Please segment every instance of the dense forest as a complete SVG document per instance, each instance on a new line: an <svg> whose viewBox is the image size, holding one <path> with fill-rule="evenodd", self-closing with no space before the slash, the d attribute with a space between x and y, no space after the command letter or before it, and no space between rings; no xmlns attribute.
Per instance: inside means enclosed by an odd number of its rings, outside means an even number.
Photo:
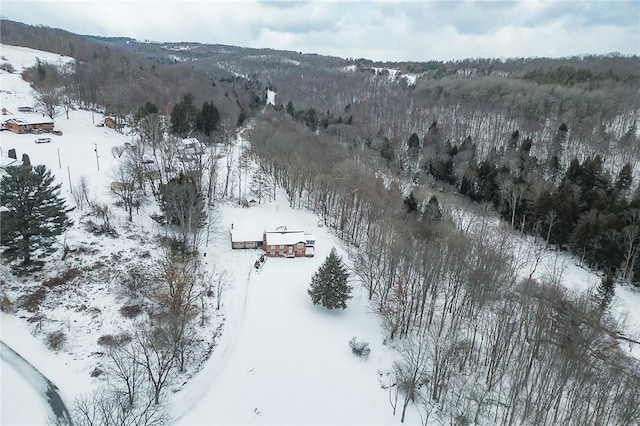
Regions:
<svg viewBox="0 0 640 426"><path fill-rule="evenodd" d="M251 160L257 164L251 190L258 197L274 197L273 185L283 186L293 207L311 209L352 248L355 270L401 357L394 370L395 402L405 408L411 401L419 407L425 423L434 412L447 413L456 424L637 424L640 420L640 370L637 360L626 356L621 344L635 344L608 312L616 285L640 285L640 204L640 143L637 125L640 117L640 59L615 54L557 59L542 58L411 63L383 63L270 50L190 43L145 43L127 39L78 36L58 30L2 21L2 42L70 55L76 59L70 94L81 108L103 108L127 121L156 110L171 117L171 132L177 135L195 134L223 141L236 126L250 122ZM553 271L543 280L532 280L536 266L546 252L569 250L603 279L595 295L570 294L560 285L562 270ZM44 77L37 66L26 74L37 85L55 79L55 71L43 65ZM527 234L538 243L530 252L519 252L510 235ZM509 232L496 232L490 225L492 214L498 215ZM266 88L277 92L276 106L265 106ZM473 226L459 219L467 214Z"/></svg>

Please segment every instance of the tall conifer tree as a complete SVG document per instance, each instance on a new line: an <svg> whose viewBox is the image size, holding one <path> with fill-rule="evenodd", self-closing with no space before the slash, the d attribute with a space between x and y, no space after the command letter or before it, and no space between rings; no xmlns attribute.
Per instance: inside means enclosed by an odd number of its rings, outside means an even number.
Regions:
<svg viewBox="0 0 640 426"><path fill-rule="evenodd" d="M2 256L10 261L20 261L13 266L14 271L21 274L42 269L44 262L41 260L53 251L52 247L56 236L60 235L71 223L67 216L68 210L63 199L59 196L60 184L54 184L54 178L44 165L33 167L26 165L14 167L7 167L7 173L0 181L0 202L3 207L0 219L0 245L3 249Z"/></svg>
<svg viewBox="0 0 640 426"><path fill-rule="evenodd" d="M347 279L349 274L341 259L337 254L335 248L333 248L325 261L314 275L308 292L315 306L319 304L329 309L346 308L346 301L351 298L350 294L352 289L347 283Z"/></svg>

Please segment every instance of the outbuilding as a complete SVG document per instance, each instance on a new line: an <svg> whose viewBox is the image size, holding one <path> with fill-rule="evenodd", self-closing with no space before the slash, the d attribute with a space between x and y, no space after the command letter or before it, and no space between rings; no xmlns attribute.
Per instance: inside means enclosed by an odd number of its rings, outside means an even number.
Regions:
<svg viewBox="0 0 640 426"><path fill-rule="evenodd" d="M256 249L262 247L263 241L261 236L265 227L258 228L250 226L236 225L232 224L230 231L231 243L232 249Z"/></svg>

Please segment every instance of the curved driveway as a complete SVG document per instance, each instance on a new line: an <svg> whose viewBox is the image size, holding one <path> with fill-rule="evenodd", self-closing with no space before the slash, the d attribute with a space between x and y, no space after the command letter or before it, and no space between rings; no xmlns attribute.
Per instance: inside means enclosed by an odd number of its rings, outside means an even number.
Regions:
<svg viewBox="0 0 640 426"><path fill-rule="evenodd" d="M0 358L3 362L7 362L19 372L33 387L41 395L44 388L44 393L42 396L47 402L55 416L59 419L70 423L70 414L59 394L56 385L52 382L37 369L5 343L0 340Z"/></svg>

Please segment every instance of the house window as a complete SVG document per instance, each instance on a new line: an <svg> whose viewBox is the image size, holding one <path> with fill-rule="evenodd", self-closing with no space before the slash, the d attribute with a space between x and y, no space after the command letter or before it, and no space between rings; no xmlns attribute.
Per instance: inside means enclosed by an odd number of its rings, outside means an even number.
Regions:
<svg viewBox="0 0 640 426"><path fill-rule="evenodd" d="M296 244L298 245L296 245L298 249L302 249L304 244L300 242L298 243Z"/></svg>
<svg viewBox="0 0 640 426"><path fill-rule="evenodd" d="M282 243L279 247L281 250L284 249L284 245Z"/></svg>

